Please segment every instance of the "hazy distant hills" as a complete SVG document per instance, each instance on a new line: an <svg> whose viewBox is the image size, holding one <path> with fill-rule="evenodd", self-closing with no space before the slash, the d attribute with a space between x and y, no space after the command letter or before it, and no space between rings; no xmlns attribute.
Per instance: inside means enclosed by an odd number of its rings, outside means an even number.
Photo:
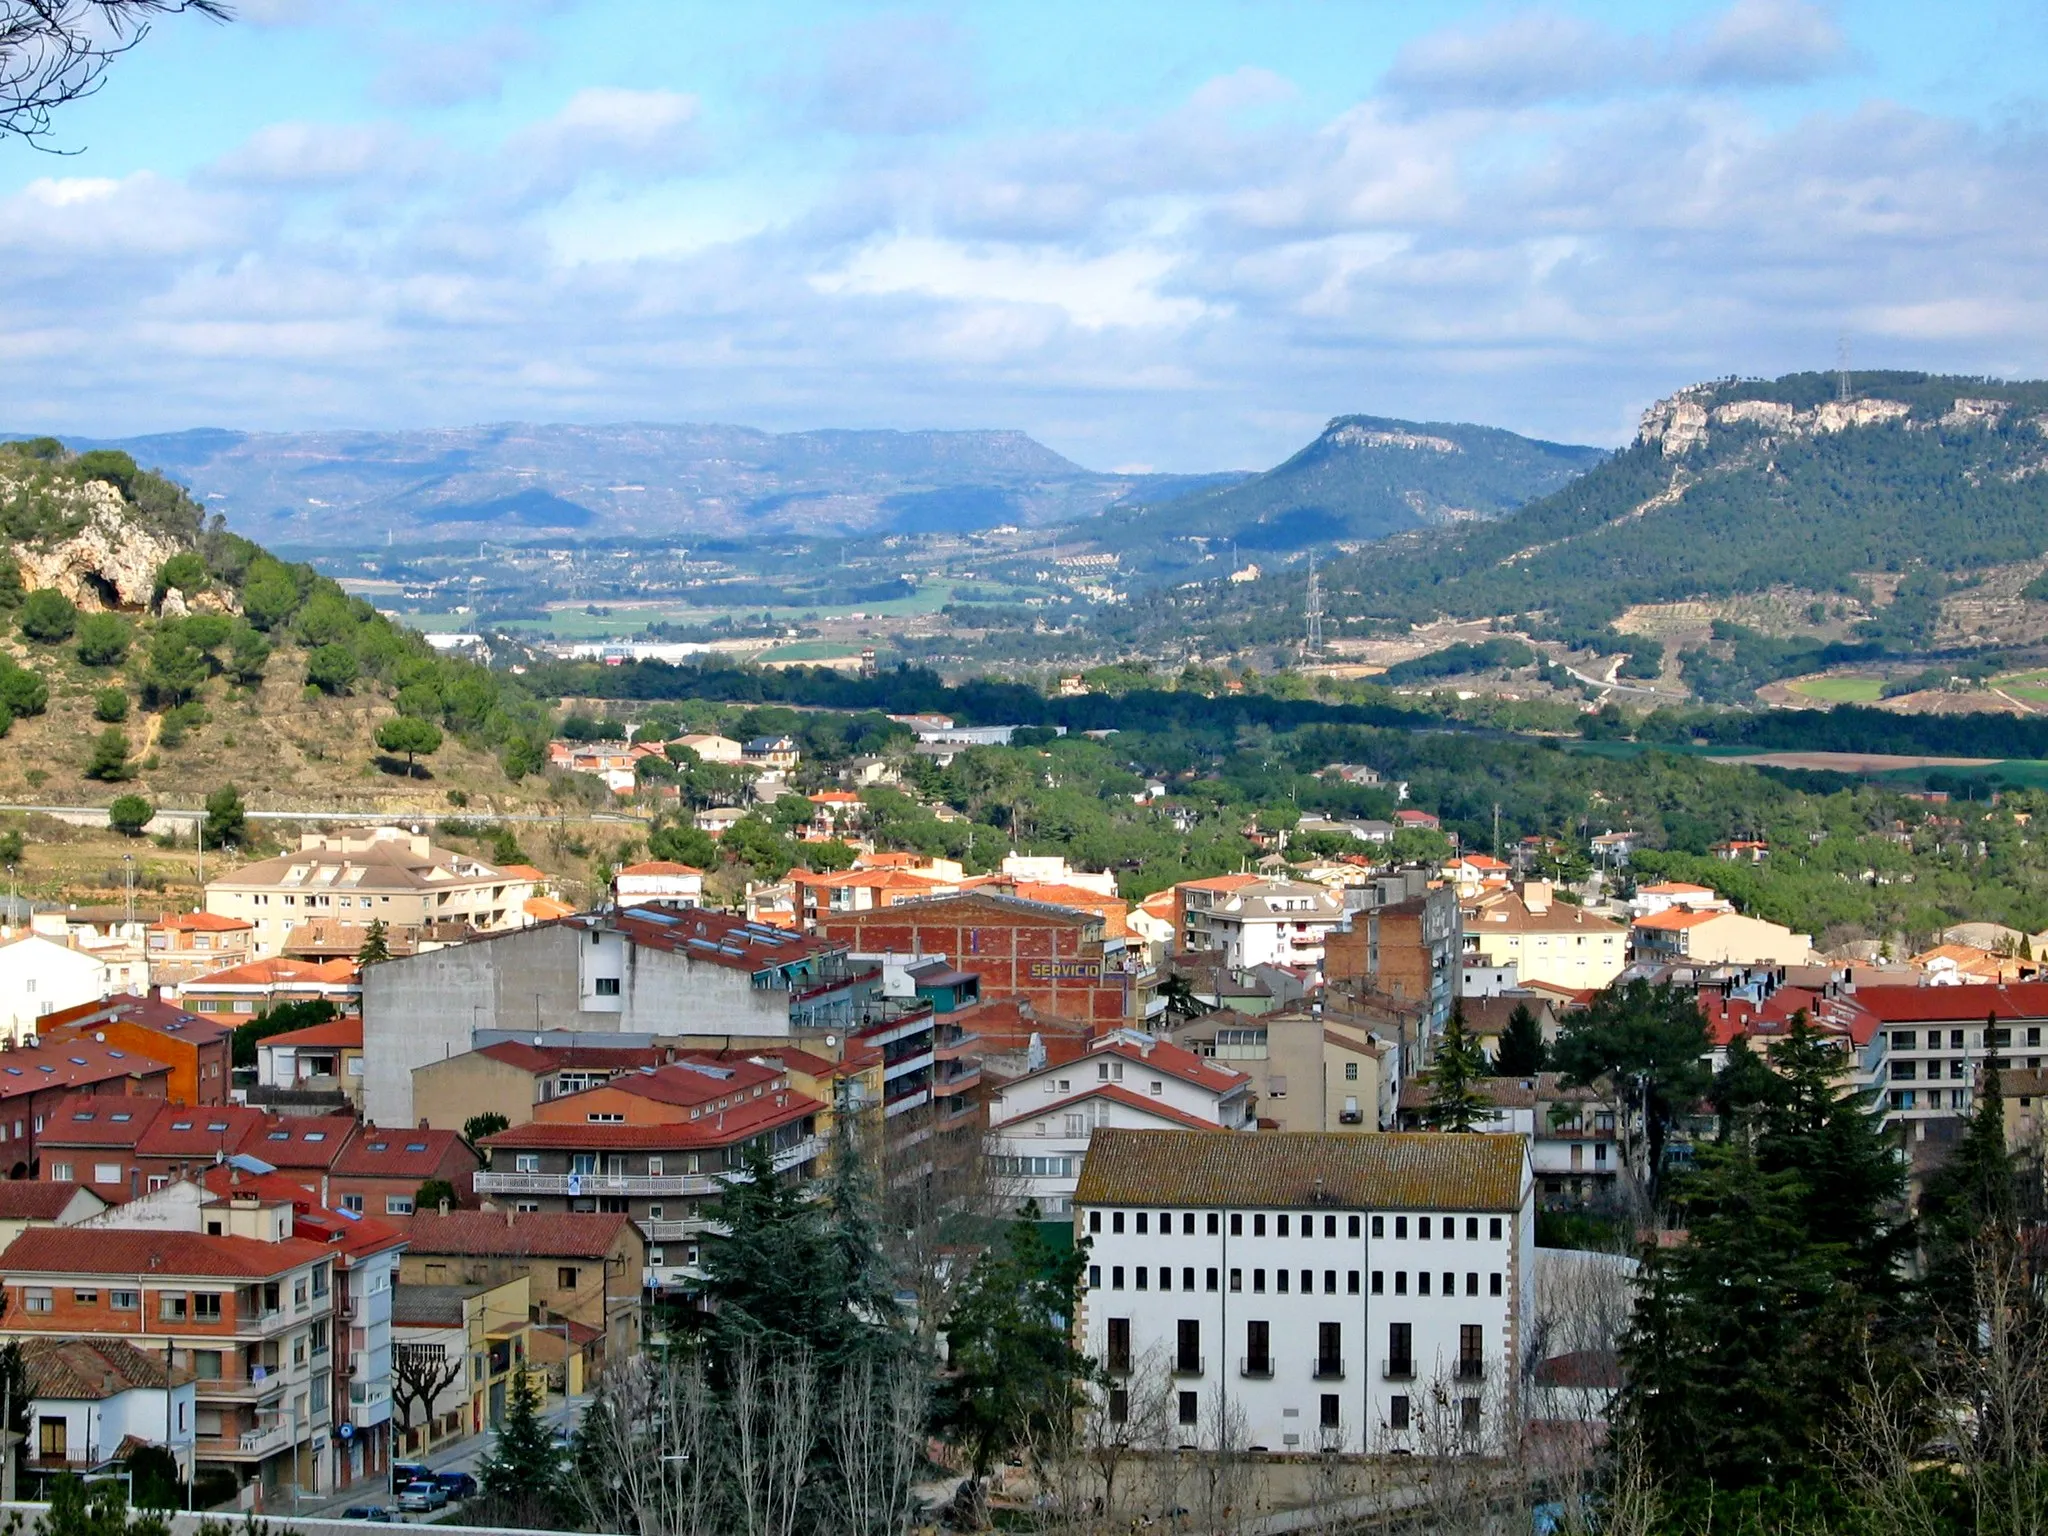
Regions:
<svg viewBox="0 0 2048 1536"><path fill-rule="evenodd" d="M1376 541L1412 529L1497 518L1562 486L1604 460L1605 450L1528 439L1504 430L1466 424L1420 423L1366 416L1336 417L1314 441L1271 471L1146 505L1113 507L1088 528L1096 543L1123 556L1127 564L1177 566L1199 561L1212 545L1230 540L1244 558Z"/></svg>
<svg viewBox="0 0 2048 1536"><path fill-rule="evenodd" d="M72 448L116 447L181 481L240 533L284 548L350 548L444 542L453 539L639 536L679 541L902 531L958 531L1012 524L1032 526L1086 516L1118 502L1143 502L1236 477L1119 475L1092 473L1017 431L822 431L776 434L726 425L539 425L514 423L441 430L256 433L207 429L126 439L65 439Z"/></svg>

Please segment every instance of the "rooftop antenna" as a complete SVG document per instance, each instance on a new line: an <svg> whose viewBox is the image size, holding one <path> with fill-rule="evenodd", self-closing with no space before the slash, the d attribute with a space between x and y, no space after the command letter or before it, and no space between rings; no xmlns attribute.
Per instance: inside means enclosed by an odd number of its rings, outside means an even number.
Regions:
<svg viewBox="0 0 2048 1536"><path fill-rule="evenodd" d="M1316 568L1313 549L1308 552L1308 569L1305 608L1306 627L1305 642L1306 653L1312 656L1321 655L1323 648L1323 619L1324 613L1319 578Z"/></svg>
<svg viewBox="0 0 2048 1536"><path fill-rule="evenodd" d="M1837 386L1838 400L1845 403L1850 400L1852 394L1850 374L1851 368L1851 350L1848 334L1844 331L1838 335L1837 362Z"/></svg>

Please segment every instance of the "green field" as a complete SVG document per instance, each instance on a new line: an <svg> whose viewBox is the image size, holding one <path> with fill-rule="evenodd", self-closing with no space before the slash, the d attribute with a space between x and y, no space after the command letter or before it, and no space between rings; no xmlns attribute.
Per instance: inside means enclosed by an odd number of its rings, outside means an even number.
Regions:
<svg viewBox="0 0 2048 1536"><path fill-rule="evenodd" d="M1788 690L1802 696L1829 703L1873 703L1882 698L1882 679L1864 675L1833 675L1796 680L1788 684Z"/></svg>

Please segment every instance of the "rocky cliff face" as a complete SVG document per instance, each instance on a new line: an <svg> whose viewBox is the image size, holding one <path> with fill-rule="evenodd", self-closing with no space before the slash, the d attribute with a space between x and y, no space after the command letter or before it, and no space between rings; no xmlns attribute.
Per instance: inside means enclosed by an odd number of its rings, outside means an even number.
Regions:
<svg viewBox="0 0 2048 1536"><path fill-rule="evenodd" d="M1640 419L1637 442L1659 445L1665 457L1678 457L1709 442L1711 428L1753 427L1780 434L1813 435L1866 427L1909 417L1913 408L1906 402L1888 399L1828 400L1806 411L1778 401L1748 400L1711 404L1715 385L1696 385L1652 405ZM1959 399L1941 421L1943 425L1995 420L2003 402Z"/></svg>
<svg viewBox="0 0 2048 1536"><path fill-rule="evenodd" d="M179 541L138 526L115 487L97 480L50 490L82 525L63 538L44 544L16 544L12 550L25 590L56 589L84 611L144 611L153 600L156 575L164 563L185 548Z"/></svg>

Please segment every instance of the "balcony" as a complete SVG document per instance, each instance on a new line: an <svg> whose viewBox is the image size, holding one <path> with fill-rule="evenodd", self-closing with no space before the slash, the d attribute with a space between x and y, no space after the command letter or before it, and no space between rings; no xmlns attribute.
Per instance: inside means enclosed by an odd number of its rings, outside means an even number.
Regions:
<svg viewBox="0 0 2048 1536"><path fill-rule="evenodd" d="M1206 1364L1206 1357L1182 1355L1176 1358L1171 1368L1170 1374L1176 1377L1198 1377L1205 1374Z"/></svg>
<svg viewBox="0 0 2048 1536"><path fill-rule="evenodd" d="M629 1175L601 1172L579 1173L548 1173L488 1170L474 1174L476 1193L552 1195L579 1197L603 1195L661 1197L716 1196L725 1191L728 1173L696 1174ZM810 1136L775 1154L774 1167L781 1173L821 1157L826 1147L823 1138Z"/></svg>
<svg viewBox="0 0 2048 1536"><path fill-rule="evenodd" d="M1345 1378L1345 1361L1340 1358L1319 1357L1313 1362L1312 1377L1316 1380L1341 1380Z"/></svg>
<svg viewBox="0 0 2048 1536"><path fill-rule="evenodd" d="M661 1243L696 1240L706 1235L725 1235L724 1230L717 1223L706 1220L649 1220L635 1222L649 1243Z"/></svg>
<svg viewBox="0 0 2048 1536"><path fill-rule="evenodd" d="M1381 1360L1381 1376L1385 1381L1408 1382L1416 1379L1413 1358L1397 1358Z"/></svg>
<svg viewBox="0 0 2048 1536"><path fill-rule="evenodd" d="M260 1460L289 1448L293 1442L289 1423L246 1431L237 1436L199 1437L196 1441L196 1455L201 1460Z"/></svg>
<svg viewBox="0 0 2048 1536"><path fill-rule="evenodd" d="M223 1377L215 1379L199 1379L194 1383L197 1401L245 1404L260 1402L281 1394L289 1383L286 1375L281 1370L269 1374L262 1380L239 1377Z"/></svg>
<svg viewBox="0 0 2048 1536"><path fill-rule="evenodd" d="M1274 1373L1271 1359L1267 1357L1254 1357L1239 1359L1239 1376L1249 1379L1271 1379Z"/></svg>

